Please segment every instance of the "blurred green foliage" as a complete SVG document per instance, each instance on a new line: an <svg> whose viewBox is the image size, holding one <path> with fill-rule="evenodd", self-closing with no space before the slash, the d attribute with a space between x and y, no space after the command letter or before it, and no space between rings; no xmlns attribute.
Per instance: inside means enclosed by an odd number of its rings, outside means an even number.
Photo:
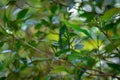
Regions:
<svg viewBox="0 0 120 80"><path fill-rule="evenodd" d="M120 80L120 0L0 0L0 80L58 80Z"/></svg>

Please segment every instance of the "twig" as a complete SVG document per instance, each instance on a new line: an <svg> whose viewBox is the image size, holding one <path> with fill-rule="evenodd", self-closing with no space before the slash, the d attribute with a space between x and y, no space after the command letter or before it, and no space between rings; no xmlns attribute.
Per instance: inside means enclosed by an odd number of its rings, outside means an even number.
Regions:
<svg viewBox="0 0 120 80"><path fill-rule="evenodd" d="M20 41L34 50L38 52L43 53L43 51L42 51L39 49L38 49L30 44L18 38L13 35L15 39Z"/></svg>
<svg viewBox="0 0 120 80"><path fill-rule="evenodd" d="M70 64L76 68L78 69L83 68L87 69L88 70L95 71L93 72L98 72L98 74L95 74L87 72L85 72L94 76L109 77L118 78L116 79L120 80L120 77L117 76L113 74L109 73L105 73L99 70L93 69L87 66L77 66L70 62L71 61L65 60L60 59L59 61L66 62Z"/></svg>
<svg viewBox="0 0 120 80"><path fill-rule="evenodd" d="M120 52L118 48L116 47L114 43L108 36L102 29L101 27L98 27L99 29L106 37L115 48L118 53L120 54Z"/></svg>
<svg viewBox="0 0 120 80"><path fill-rule="evenodd" d="M67 7L69 6L67 5L66 5L62 3L61 3L57 0L53 0L53 2L62 6Z"/></svg>
<svg viewBox="0 0 120 80"><path fill-rule="evenodd" d="M13 37L17 40L18 40L31 48L36 51L40 53L42 53L44 52L40 50L28 43L18 38L13 34L11 34L7 33L5 29L0 25L1 29L7 34Z"/></svg>
<svg viewBox="0 0 120 80"><path fill-rule="evenodd" d="M100 74L95 74L87 72L85 73L89 74L93 76L96 76L107 77L118 78L116 79L120 80L120 77L116 76L112 74L108 74L102 73L103 74L98 73Z"/></svg>
<svg viewBox="0 0 120 80"><path fill-rule="evenodd" d="M26 1L25 0L25 4L32 8L40 9L39 8L41 7L36 7L32 5Z"/></svg>

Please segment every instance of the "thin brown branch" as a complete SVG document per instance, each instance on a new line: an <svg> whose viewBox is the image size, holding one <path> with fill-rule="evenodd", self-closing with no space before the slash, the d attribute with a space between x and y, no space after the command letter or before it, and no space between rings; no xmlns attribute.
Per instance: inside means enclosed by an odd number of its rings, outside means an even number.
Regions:
<svg viewBox="0 0 120 80"><path fill-rule="evenodd" d="M18 38L13 35L16 40L18 40L26 45L36 51L40 53L42 53L44 52L39 49L26 42Z"/></svg>
<svg viewBox="0 0 120 80"><path fill-rule="evenodd" d="M32 8L34 8L39 9L41 7L36 7L26 1L25 0L25 4Z"/></svg>
<svg viewBox="0 0 120 80"><path fill-rule="evenodd" d="M24 41L17 37L13 34L11 34L7 33L5 29L0 25L1 29L7 34L12 36L13 37L17 40L18 40L26 45L36 51L40 53L43 53L43 51L42 51L39 49L38 49L30 44Z"/></svg>
<svg viewBox="0 0 120 80"><path fill-rule="evenodd" d="M115 48L118 53L120 53L120 50L116 47L118 46L115 46L114 42L110 39L108 35L103 31L101 27L98 27L99 29L105 36Z"/></svg>
<svg viewBox="0 0 120 80"><path fill-rule="evenodd" d="M119 80L120 80L120 77L117 76L112 73L105 73L100 70L92 69L91 67L85 66L77 66L70 62L71 61L61 59L57 61L66 62L78 69L82 68L80 69L85 68L87 70L93 71L98 73L96 74L95 72L95 74L87 72L88 71L84 72L94 76L109 77L116 78Z"/></svg>
<svg viewBox="0 0 120 80"><path fill-rule="evenodd" d="M85 72L88 74L92 76L98 76L103 77L107 77L118 78L116 79L120 80L120 77L117 76L112 74L106 74L104 73L100 74L102 73L96 74L92 74L94 73Z"/></svg>
<svg viewBox="0 0 120 80"><path fill-rule="evenodd" d="M53 0L53 2L62 6L67 7L69 6L62 3L57 0Z"/></svg>

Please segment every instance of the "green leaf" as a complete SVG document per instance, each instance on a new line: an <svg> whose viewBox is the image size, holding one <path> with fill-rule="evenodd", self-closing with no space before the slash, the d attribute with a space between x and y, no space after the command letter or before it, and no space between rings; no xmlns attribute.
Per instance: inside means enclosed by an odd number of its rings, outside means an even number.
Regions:
<svg viewBox="0 0 120 80"><path fill-rule="evenodd" d="M92 38L88 31L84 29L80 28L81 27L75 24L73 24L65 20L62 21L66 24L66 26L73 28L75 30L83 33L87 36L91 38Z"/></svg>
<svg viewBox="0 0 120 80"><path fill-rule="evenodd" d="M50 80L51 78L52 77L48 76L44 79L46 80Z"/></svg>
<svg viewBox="0 0 120 80"><path fill-rule="evenodd" d="M1 77L0 80L6 80L6 77Z"/></svg>
<svg viewBox="0 0 120 80"><path fill-rule="evenodd" d="M52 72L55 73L64 72L68 72L68 71L65 66L54 66Z"/></svg>
<svg viewBox="0 0 120 80"><path fill-rule="evenodd" d="M91 21L94 17L94 14L91 12L87 12L82 14L79 16L87 18L87 21Z"/></svg>
<svg viewBox="0 0 120 80"><path fill-rule="evenodd" d="M36 24L35 29L40 29L42 25L43 24L40 23Z"/></svg>
<svg viewBox="0 0 120 80"><path fill-rule="evenodd" d="M24 18L28 11L28 9L24 9L20 11L17 16L17 19L21 19Z"/></svg>
<svg viewBox="0 0 120 80"><path fill-rule="evenodd" d="M120 71L120 64L112 63L108 63L107 62L108 66L117 71Z"/></svg>
<svg viewBox="0 0 120 80"><path fill-rule="evenodd" d="M66 43L63 38L65 34L66 31L67 33L67 28L64 24L64 26L60 27L59 32L59 47L60 49L64 49L64 43Z"/></svg>
<svg viewBox="0 0 120 80"><path fill-rule="evenodd" d="M73 50L70 52L72 53L67 56L67 60L72 61L78 59L82 58L81 57L81 54Z"/></svg>
<svg viewBox="0 0 120 80"><path fill-rule="evenodd" d="M3 18L4 22L8 22L9 20L6 15L5 12Z"/></svg>
<svg viewBox="0 0 120 80"><path fill-rule="evenodd" d="M1 48L4 44L4 41L0 42L0 46Z"/></svg>
<svg viewBox="0 0 120 80"><path fill-rule="evenodd" d="M112 52L115 48L111 43L109 44L105 47L107 53L108 52Z"/></svg>
<svg viewBox="0 0 120 80"><path fill-rule="evenodd" d="M19 25L18 23L20 22L17 22L17 20L13 21L10 21L7 23L9 28L12 30L17 31L18 31L20 26Z"/></svg>
<svg viewBox="0 0 120 80"><path fill-rule="evenodd" d="M55 13L58 7L59 6L57 6L54 4L53 3L50 7L51 12L54 13Z"/></svg>
<svg viewBox="0 0 120 80"><path fill-rule="evenodd" d="M3 63L0 62L0 70L1 72L4 68Z"/></svg>
<svg viewBox="0 0 120 80"><path fill-rule="evenodd" d="M86 57L87 59L87 66L92 67L95 65L96 61L96 60L91 57Z"/></svg>
<svg viewBox="0 0 120 80"><path fill-rule="evenodd" d="M0 31L0 38L6 37L4 36L6 35L5 32Z"/></svg>
<svg viewBox="0 0 120 80"><path fill-rule="evenodd" d="M77 80L81 80L81 79L83 75L86 71L86 69L85 68L81 68L77 70Z"/></svg>
<svg viewBox="0 0 120 80"><path fill-rule="evenodd" d="M70 50L68 49L63 49L65 50L61 50L56 53L56 56L61 56L59 55L64 54Z"/></svg>
<svg viewBox="0 0 120 80"><path fill-rule="evenodd" d="M120 8L114 8L112 9L111 9L105 12L105 13L102 17L102 21L107 21L111 19L114 15L120 12Z"/></svg>
<svg viewBox="0 0 120 80"><path fill-rule="evenodd" d="M120 41L120 36L119 35L115 35L111 37L111 39L116 40L118 40L119 39Z"/></svg>
<svg viewBox="0 0 120 80"><path fill-rule="evenodd" d="M116 49L116 46L117 48L120 44L119 39L118 39L114 41L114 47L112 42L112 45L111 43L105 46L106 53L107 51L108 53L114 51L112 50Z"/></svg>
<svg viewBox="0 0 120 80"><path fill-rule="evenodd" d="M10 1L6 4L9 5L15 5L16 1L14 0L8 0Z"/></svg>

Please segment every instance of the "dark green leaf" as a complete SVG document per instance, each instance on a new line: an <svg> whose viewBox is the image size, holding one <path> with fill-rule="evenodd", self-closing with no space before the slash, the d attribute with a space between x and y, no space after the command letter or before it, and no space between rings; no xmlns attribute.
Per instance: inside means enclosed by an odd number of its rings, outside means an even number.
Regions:
<svg viewBox="0 0 120 80"><path fill-rule="evenodd" d="M39 28L43 25L40 23L36 25L35 28L36 29L41 29Z"/></svg>
<svg viewBox="0 0 120 80"><path fill-rule="evenodd" d="M94 17L94 14L91 12L87 12L82 14L79 16L87 18L87 21L91 21Z"/></svg>
<svg viewBox="0 0 120 80"><path fill-rule="evenodd" d="M67 33L67 28L64 24L61 28L60 26L59 33L59 47L60 49L64 49L64 45L65 41L64 39L66 31Z"/></svg>
<svg viewBox="0 0 120 80"><path fill-rule="evenodd" d="M86 69L85 68L81 68L77 70L77 79L80 80L81 80L82 75L85 73Z"/></svg>
<svg viewBox="0 0 120 80"><path fill-rule="evenodd" d="M0 62L0 71L3 70L4 66L2 65L4 64Z"/></svg>
<svg viewBox="0 0 120 80"><path fill-rule="evenodd" d="M6 80L6 77L1 77L0 80Z"/></svg>
<svg viewBox="0 0 120 80"><path fill-rule="evenodd" d="M4 44L4 42L0 42L0 46L1 48Z"/></svg>
<svg viewBox="0 0 120 80"><path fill-rule="evenodd" d="M107 63L109 67L110 67L115 70L120 72L120 64L112 63Z"/></svg>
<svg viewBox="0 0 120 80"><path fill-rule="evenodd" d="M24 9L20 11L17 16L17 19L21 19L24 18L28 11L28 9Z"/></svg>
<svg viewBox="0 0 120 80"><path fill-rule="evenodd" d="M88 58L87 61L87 66L92 67L95 65L96 61L96 60L91 57L85 57Z"/></svg>

